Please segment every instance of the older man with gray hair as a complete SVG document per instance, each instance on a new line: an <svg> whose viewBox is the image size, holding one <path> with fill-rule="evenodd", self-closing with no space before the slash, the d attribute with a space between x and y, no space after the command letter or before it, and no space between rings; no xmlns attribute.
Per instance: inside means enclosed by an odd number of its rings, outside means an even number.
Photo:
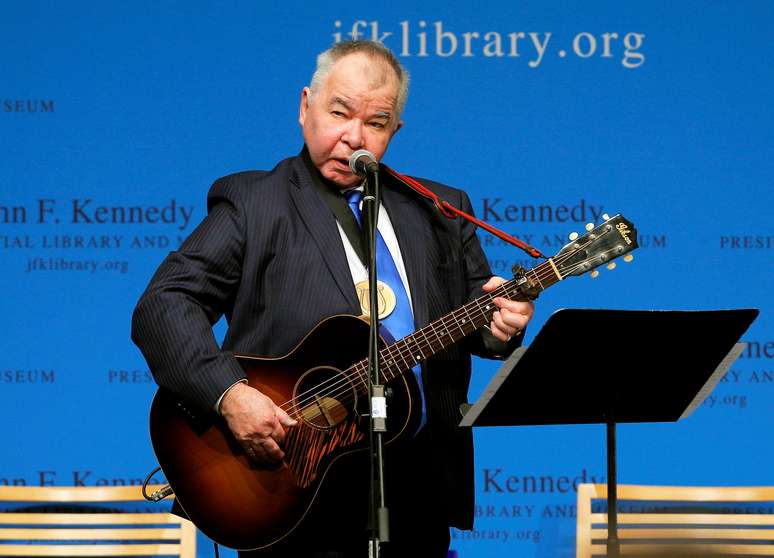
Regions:
<svg viewBox="0 0 774 558"><path fill-rule="evenodd" d="M301 92L299 115L305 146L299 155L280 162L273 170L236 173L217 180L209 192L207 217L177 251L163 262L134 311L133 338L142 350L159 385L181 399L192 412L226 424L229 433L259 470L288 467L287 444L310 417L250 384L234 353L278 357L289 354L318 322L333 315L363 313L361 288L367 275L356 200L362 179L351 171L348 162L355 150L366 149L380 161L403 122L400 117L408 95L408 74L393 54L381 44L365 41L339 43L319 56L311 84ZM473 468L471 431L458 428L459 406L466 401L472 354L502 358L515 348L533 312L533 304L495 297L496 308L489 326L415 366L417 397L411 401L414 419L403 430L401 439L387 445L386 465L387 503L391 514L389 556L445 557L449 544L449 526L471 529L473 521ZM380 277L394 270L394 282L384 279L395 300L381 324L389 324L390 312L408 317L393 335L398 339L496 288L504 280L492 276L472 223L441 218L432 205L383 172L383 201L378 225L385 270L379 262ZM298 524L254 554L258 556L364 556L366 551L367 523L368 459L359 468L335 461L318 482L314 503ZM421 179L423 185L466 212L473 212L468 198L462 191ZM230 324L222 347L217 346L210 327L223 314ZM350 342L344 333L325 344L333 350ZM331 414L324 403L319 403L322 414ZM400 402L390 401L390 408L401 409Z"/></svg>

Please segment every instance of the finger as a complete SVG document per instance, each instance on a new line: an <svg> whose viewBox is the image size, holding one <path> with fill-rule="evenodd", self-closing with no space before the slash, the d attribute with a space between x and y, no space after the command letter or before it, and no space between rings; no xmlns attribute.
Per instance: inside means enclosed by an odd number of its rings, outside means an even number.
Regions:
<svg viewBox="0 0 774 558"><path fill-rule="evenodd" d="M497 276L492 276L481 288L486 292L490 292L494 290L498 287L506 280Z"/></svg>
<svg viewBox="0 0 774 558"><path fill-rule="evenodd" d="M501 318L506 326L515 329L515 335L526 328L530 320L530 317L518 312L514 312L507 308L500 309Z"/></svg>
<svg viewBox="0 0 774 558"><path fill-rule="evenodd" d="M286 433L279 421L275 421L275 427L270 434L270 438L274 440L280 446L284 441Z"/></svg>
<svg viewBox="0 0 774 558"><path fill-rule="evenodd" d="M506 334L495 326L494 321L490 325L490 330L493 336L498 340L504 343L508 343L512 337Z"/></svg>
<svg viewBox="0 0 774 558"><path fill-rule="evenodd" d="M515 301L501 297L497 297L492 300L498 308L507 310L514 314L522 316L528 319L530 318L534 312L534 306L531 302Z"/></svg>
<svg viewBox="0 0 774 558"><path fill-rule="evenodd" d="M492 321L494 326L492 329L493 333L499 332L503 335L497 337L506 342L510 336L511 337L517 333L518 328L506 322L503 313L507 310L501 310L494 313Z"/></svg>
<svg viewBox="0 0 774 558"><path fill-rule="evenodd" d="M262 456L265 461L275 462L280 461L284 458L285 454L276 442L273 439L269 438L261 441L258 445L256 452L259 456Z"/></svg>
<svg viewBox="0 0 774 558"><path fill-rule="evenodd" d="M271 444L265 440L260 442L251 444L244 447L246 453L250 459L259 463L272 463L280 461L284 458L284 452L271 439Z"/></svg>
<svg viewBox="0 0 774 558"><path fill-rule="evenodd" d="M535 306L532 301L517 301L516 304L515 311L520 314L527 318L527 320L531 319L534 313Z"/></svg>
<svg viewBox="0 0 774 558"><path fill-rule="evenodd" d="M257 446L245 446L245 452L249 459L258 463L263 463L270 462L265 451L261 447L256 445Z"/></svg>
<svg viewBox="0 0 774 558"><path fill-rule="evenodd" d="M279 421L281 425L286 427L295 426L297 423L297 421L288 415L284 410L279 407L276 407L275 414Z"/></svg>

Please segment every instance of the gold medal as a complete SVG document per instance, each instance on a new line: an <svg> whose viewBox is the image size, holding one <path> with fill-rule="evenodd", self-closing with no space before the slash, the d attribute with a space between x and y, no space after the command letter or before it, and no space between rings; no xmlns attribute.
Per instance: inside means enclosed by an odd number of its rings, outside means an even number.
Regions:
<svg viewBox="0 0 774 558"><path fill-rule="evenodd" d="M379 319L384 319L392 313L396 306L396 296L390 286L381 281L377 281L377 294L379 315ZM369 289L369 285L367 280L359 282L355 286L357 295L364 316L370 317Z"/></svg>

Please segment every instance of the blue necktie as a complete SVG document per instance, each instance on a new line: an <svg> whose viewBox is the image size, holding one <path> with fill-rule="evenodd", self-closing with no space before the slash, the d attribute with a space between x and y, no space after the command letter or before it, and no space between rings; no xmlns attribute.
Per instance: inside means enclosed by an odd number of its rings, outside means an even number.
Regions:
<svg viewBox="0 0 774 558"><path fill-rule="evenodd" d="M394 292L396 299L396 306L390 315L380 320L380 324L386 328L396 341L414 332L415 326L411 307L407 293L393 258L380 232L377 229L376 250L376 262L379 281L386 283ZM361 214L360 203L362 196L362 192L358 190L349 190L345 195L358 224L361 225ZM422 416L417 432L423 427L426 421L426 410L421 373L421 368L418 364L413 369L422 394Z"/></svg>

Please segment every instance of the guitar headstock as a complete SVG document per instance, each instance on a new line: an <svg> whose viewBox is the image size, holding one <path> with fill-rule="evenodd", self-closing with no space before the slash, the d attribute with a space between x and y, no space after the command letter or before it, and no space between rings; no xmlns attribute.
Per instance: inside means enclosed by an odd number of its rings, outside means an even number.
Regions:
<svg viewBox="0 0 774 558"><path fill-rule="evenodd" d="M570 235L571 242L566 245L554 256L553 261L561 276L581 275L592 270L591 276L595 278L598 274L596 268L607 263L609 269L613 269L616 264L612 261L624 255L624 261L630 262L633 258L630 253L637 247L637 232L632 223L619 214L611 218L603 214L604 222L596 227L590 223L586 227L587 232L580 237L576 232Z"/></svg>

